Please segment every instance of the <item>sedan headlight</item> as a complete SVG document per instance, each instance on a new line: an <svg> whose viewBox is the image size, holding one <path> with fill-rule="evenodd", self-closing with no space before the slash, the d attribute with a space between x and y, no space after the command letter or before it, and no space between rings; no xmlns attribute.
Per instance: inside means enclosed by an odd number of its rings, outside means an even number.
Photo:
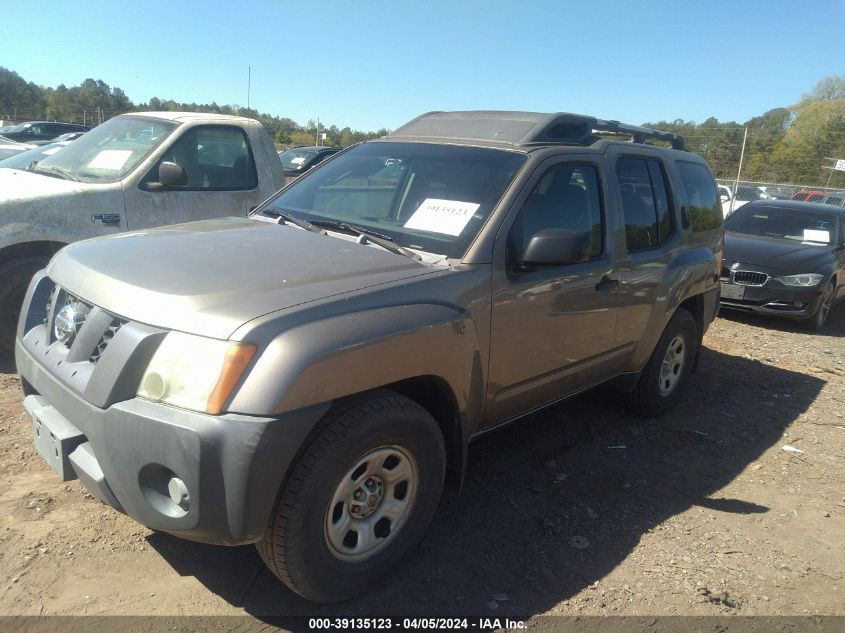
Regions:
<svg viewBox="0 0 845 633"><path fill-rule="evenodd" d="M137 390L138 396L154 401L167 403L179 407L214 414L221 413L235 386L255 353L255 346L211 339L171 331L165 337L146 369Z"/></svg>
<svg viewBox="0 0 845 633"><path fill-rule="evenodd" d="M823 278L823 275L815 273L808 273L806 274L799 274L776 277L777 280L786 285L793 286L800 286L807 287L814 286L820 283Z"/></svg>

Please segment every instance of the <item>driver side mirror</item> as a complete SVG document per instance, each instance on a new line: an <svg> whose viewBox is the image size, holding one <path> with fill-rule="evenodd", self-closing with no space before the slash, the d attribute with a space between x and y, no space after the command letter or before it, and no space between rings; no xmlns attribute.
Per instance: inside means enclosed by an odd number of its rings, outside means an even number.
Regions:
<svg viewBox="0 0 845 633"><path fill-rule="evenodd" d="M165 187L185 186L188 182L187 174L181 166L173 162L166 161L161 163L159 170L159 183Z"/></svg>
<svg viewBox="0 0 845 633"><path fill-rule="evenodd" d="M558 266L579 263L590 259L590 232L567 229L547 228L539 231L531 237L521 259L520 265L526 269L549 266Z"/></svg>
<svg viewBox="0 0 845 633"><path fill-rule="evenodd" d="M160 164L158 171L158 182L149 182L145 184L145 188L150 191L162 191L170 188L183 186L188 184L188 177L186 172L181 166L173 162L165 161Z"/></svg>

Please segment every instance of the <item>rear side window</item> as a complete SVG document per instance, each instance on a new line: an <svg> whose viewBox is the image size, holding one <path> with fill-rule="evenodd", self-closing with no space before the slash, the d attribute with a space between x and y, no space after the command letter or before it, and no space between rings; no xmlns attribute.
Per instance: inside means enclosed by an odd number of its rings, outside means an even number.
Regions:
<svg viewBox="0 0 845 633"><path fill-rule="evenodd" d="M686 196L692 230L697 232L715 229L721 225L722 219L721 207L714 179L709 169L701 164L678 160L677 165Z"/></svg>
<svg viewBox="0 0 845 633"><path fill-rule="evenodd" d="M617 163L617 175L619 180L626 231L626 243L629 251L643 250L659 245L669 237L674 230L669 193L664 170L660 162L654 159L622 158Z"/></svg>

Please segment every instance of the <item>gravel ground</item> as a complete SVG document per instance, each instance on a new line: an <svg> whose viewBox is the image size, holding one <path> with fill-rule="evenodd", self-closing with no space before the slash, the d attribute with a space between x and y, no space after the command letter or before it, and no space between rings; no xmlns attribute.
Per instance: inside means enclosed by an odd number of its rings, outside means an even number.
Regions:
<svg viewBox="0 0 845 633"><path fill-rule="evenodd" d="M700 367L678 408L665 418L644 420L628 414L610 392L594 391L523 420L474 443L464 491L448 493L419 551L378 589L340 606L313 607L294 596L264 570L253 547L225 548L195 544L148 530L91 498L78 482L61 483L35 453L15 374L7 363L0 373L0 614L86 614L421 615L476 614L525 618L539 614L714 615L845 614L845 367L845 308L834 309L826 332L816 336L794 324L734 315L718 319L705 338Z"/></svg>

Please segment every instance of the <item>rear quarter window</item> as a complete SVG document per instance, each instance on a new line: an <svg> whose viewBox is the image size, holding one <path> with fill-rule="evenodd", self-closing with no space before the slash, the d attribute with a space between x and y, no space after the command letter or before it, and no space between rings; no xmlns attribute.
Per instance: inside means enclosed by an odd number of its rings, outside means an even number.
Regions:
<svg viewBox="0 0 845 633"><path fill-rule="evenodd" d="M711 230L721 227L722 215L721 206L714 179L711 172L705 165L686 161L677 161L677 165L686 196L691 228L695 232Z"/></svg>

